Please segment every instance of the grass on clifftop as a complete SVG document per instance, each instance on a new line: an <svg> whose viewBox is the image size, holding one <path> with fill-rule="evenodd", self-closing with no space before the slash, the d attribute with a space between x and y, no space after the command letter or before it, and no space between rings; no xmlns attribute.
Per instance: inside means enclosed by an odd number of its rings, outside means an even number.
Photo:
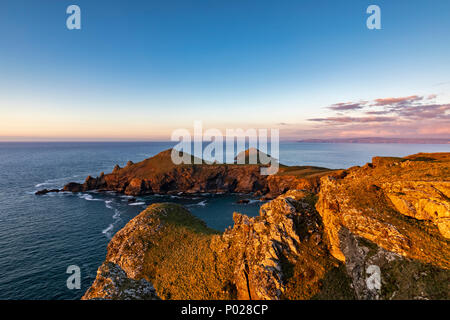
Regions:
<svg viewBox="0 0 450 320"><path fill-rule="evenodd" d="M212 163L204 161L191 155L187 155L191 158L191 164L185 164L175 165L171 159L172 148L161 152L158 154L152 157L137 163L135 163L120 169L120 172L128 176L140 178L146 178L150 174L163 174L171 171L177 168L188 167L192 167L197 168L206 166L207 167L211 166L220 167L240 167L244 166L253 167L267 166L268 165L256 164L249 164L249 159L247 156L245 164L227 163ZM335 170L333 170L326 168L310 166L288 166L280 164L278 175L288 175L303 178L319 176ZM183 153L179 152L180 158ZM199 162L202 164L193 164Z"/></svg>
<svg viewBox="0 0 450 320"><path fill-rule="evenodd" d="M172 225L181 228L185 228L193 231L200 234L218 234L218 231L208 227L204 221L198 218L193 215L185 208L179 205L172 203L158 203L151 206L146 210L150 209L151 210L155 208L162 209L162 212L170 211L170 214L159 213L158 215L161 220L169 225Z"/></svg>
<svg viewBox="0 0 450 320"><path fill-rule="evenodd" d="M151 243L145 254L143 269L143 276L153 284L159 297L163 299L229 299L233 298L229 280L232 276L227 268L217 264L216 257L210 246L213 235L219 232L207 227L205 223L191 214L182 206L170 203L162 203L150 206L146 211L150 213L156 213L162 224L161 230L147 240Z"/></svg>
<svg viewBox="0 0 450 320"><path fill-rule="evenodd" d="M317 176L321 176L334 170L329 169L327 168L311 166L280 166L280 171L276 174L280 176L286 175L295 176L300 178L304 178Z"/></svg>

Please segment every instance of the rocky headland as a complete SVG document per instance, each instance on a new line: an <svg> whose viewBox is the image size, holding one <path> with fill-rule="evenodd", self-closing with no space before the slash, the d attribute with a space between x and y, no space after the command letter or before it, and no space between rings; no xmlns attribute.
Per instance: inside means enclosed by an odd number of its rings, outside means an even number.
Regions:
<svg viewBox="0 0 450 320"><path fill-rule="evenodd" d="M280 165L278 174L269 176L260 174L262 164L221 164L217 163L187 164L175 165L171 158L172 148L138 163L128 162L126 166L122 168L117 164L111 173L107 174L102 173L97 177L88 176L84 183L70 182L61 189L37 190L36 195L43 195L50 192L60 192L113 191L134 196L153 194L168 194L223 193L250 193L268 198L272 198L285 192L290 189L305 189L318 192L320 177L334 171L326 168L307 166L288 166ZM241 154L248 157L248 151Z"/></svg>
<svg viewBox="0 0 450 320"><path fill-rule="evenodd" d="M194 192L207 191L281 193L275 199L261 206L260 215L252 218L234 212L234 226L221 233L211 229L182 206L169 203L153 204L133 219L113 237L109 244L105 261L100 267L95 281L82 299L449 299L450 267L450 153L432 154L419 154L403 158L375 158L365 166L336 171L313 173L319 181L311 184L299 182L312 177L291 175L296 171L289 166L275 176L262 178L257 175L257 166L212 165L208 167L158 168L155 162L163 153L137 165L131 164L108 175L87 179L85 184L64 188L69 191L98 189L111 190L136 195L145 192ZM141 169L154 168L152 175L143 175Z"/></svg>

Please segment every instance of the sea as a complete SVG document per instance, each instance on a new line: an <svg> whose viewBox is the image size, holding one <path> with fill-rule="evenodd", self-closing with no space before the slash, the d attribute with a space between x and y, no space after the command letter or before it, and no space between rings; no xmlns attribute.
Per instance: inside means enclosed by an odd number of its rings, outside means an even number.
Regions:
<svg viewBox="0 0 450 320"><path fill-rule="evenodd" d="M40 189L60 188L69 181L83 182L87 175L97 176L101 172L110 172L116 163L123 167L129 159L136 163L174 146L172 142L1 142L0 146L0 299L80 299L95 278L97 269L105 259L107 244L113 235L150 204L160 202L175 202L184 205L195 215L205 221L209 227L222 231L233 224L232 217L234 211L253 216L257 215L262 202L254 198L247 204L236 204L239 199L248 199L247 195L217 195L205 194L188 197L158 195L138 197L135 202L129 202L129 197L112 193L81 193L75 194L63 193L35 197L34 192ZM373 156L404 156L420 152L450 152L450 145L412 144L343 144L282 142L280 146L280 162L287 165L308 165L332 168L345 168L370 162ZM79 266L81 274L81 289L69 289L66 282L71 273L67 273L68 266Z"/></svg>

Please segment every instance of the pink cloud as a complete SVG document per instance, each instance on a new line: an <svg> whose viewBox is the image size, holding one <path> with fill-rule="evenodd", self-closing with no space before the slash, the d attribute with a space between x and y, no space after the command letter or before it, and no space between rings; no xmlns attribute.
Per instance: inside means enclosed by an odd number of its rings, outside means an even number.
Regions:
<svg viewBox="0 0 450 320"><path fill-rule="evenodd" d="M392 98L383 98L377 99L374 101L376 106L383 106L399 104L411 103L423 100L422 96L413 95L413 96L406 97Z"/></svg>
<svg viewBox="0 0 450 320"><path fill-rule="evenodd" d="M397 119L394 117L379 117L373 116L375 117L333 117L321 118L307 119L310 121L320 122L339 123L360 123L381 122L385 122L394 121Z"/></svg>
<svg viewBox="0 0 450 320"><path fill-rule="evenodd" d="M328 108L332 110L339 111L345 111L361 109L364 107L364 103L339 103L332 105L329 107Z"/></svg>
<svg viewBox="0 0 450 320"><path fill-rule="evenodd" d="M376 99L371 102L356 102L338 103L326 108L335 111L333 115L325 117L308 119L311 123L317 123L313 129L302 130L302 135L306 136L330 138L331 137L356 137L367 136L390 137L430 137L447 138L450 133L450 104L443 104L429 103L438 96L433 94L427 96L411 95L413 96L394 98L382 98ZM345 115L341 113L345 111Z"/></svg>

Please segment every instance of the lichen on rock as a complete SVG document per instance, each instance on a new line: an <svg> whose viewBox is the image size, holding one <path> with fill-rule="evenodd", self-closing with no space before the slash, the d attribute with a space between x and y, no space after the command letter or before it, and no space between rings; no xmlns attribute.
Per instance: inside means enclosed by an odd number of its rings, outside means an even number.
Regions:
<svg viewBox="0 0 450 320"><path fill-rule="evenodd" d="M155 300L159 299L153 286L144 279L136 280L129 278L125 272L116 264L110 262L106 262L101 265L97 272L96 280L82 298L84 300L104 299L111 300Z"/></svg>

